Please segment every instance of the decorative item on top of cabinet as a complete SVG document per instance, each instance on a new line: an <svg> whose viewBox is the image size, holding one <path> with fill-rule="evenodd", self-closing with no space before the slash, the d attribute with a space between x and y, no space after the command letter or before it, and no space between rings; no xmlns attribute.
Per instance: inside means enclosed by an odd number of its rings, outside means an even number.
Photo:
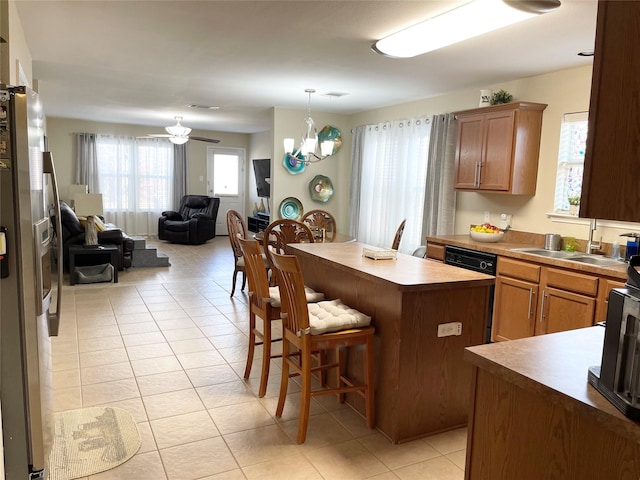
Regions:
<svg viewBox="0 0 640 480"><path fill-rule="evenodd" d="M640 96L640 83L639 79L640 61L640 1L598 1L598 8L587 143L585 156L580 217L640 222L640 189L637 184L640 173L638 155L640 143L640 110L637 100Z"/></svg>
<svg viewBox="0 0 640 480"><path fill-rule="evenodd" d="M456 149L456 178L455 189L460 190L526 195L535 195L542 120L542 114L547 105L528 102L515 102L464 111L455 112L458 123L458 135Z"/></svg>

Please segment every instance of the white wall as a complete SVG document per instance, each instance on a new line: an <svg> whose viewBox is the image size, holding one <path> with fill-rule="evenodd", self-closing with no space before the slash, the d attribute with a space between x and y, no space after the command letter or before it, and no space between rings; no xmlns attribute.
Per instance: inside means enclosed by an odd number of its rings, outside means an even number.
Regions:
<svg viewBox="0 0 640 480"><path fill-rule="evenodd" d="M555 222L545 214L552 212L560 129L563 114L572 112L587 111L589 107L592 67L588 66L564 70L494 85L482 85L475 88L454 92L441 96L366 112L350 117L351 126L377 123L383 121L403 119L426 114L430 115L478 107L480 88L504 89L512 93L517 100L549 104L543 115L541 143L536 194L532 196L519 196L457 192L456 233L462 234L467 232L470 224L483 222L483 211L491 211L491 222L497 223L501 212L513 214L512 229L537 233L552 232L583 239L588 237L588 220L576 220L571 223ZM619 234L631 228L640 228L637 224L623 224L618 227L598 228L597 237L603 236L605 243L620 239Z"/></svg>
<svg viewBox="0 0 640 480"><path fill-rule="evenodd" d="M47 123L48 146L54 157L61 198L68 201L67 190L68 185L75 183L76 139L75 133L93 133L140 136L149 133L162 133L158 127L152 127L136 125L104 123L49 117ZM188 164L189 182L188 193L206 195L207 191L206 178L207 172L206 151L208 146L213 144L191 140L187 143L188 153ZM226 147L243 148L248 153L250 142L250 135L246 134L193 130L194 135L220 139L219 147Z"/></svg>
<svg viewBox="0 0 640 480"><path fill-rule="evenodd" d="M10 71L9 78L10 84L17 85L22 85L23 83L18 82L18 60L30 86L35 88L32 76L32 59L17 12L15 1L11 0L8 5L9 9L9 57L10 55L9 66Z"/></svg>
<svg viewBox="0 0 640 480"><path fill-rule="evenodd" d="M305 212L315 209L322 209L331 213L336 219L338 231L347 232L350 177L350 151L351 139L349 118L343 115L329 114L311 109L311 115L318 131L326 125L331 125L339 129L342 135L343 145L336 155L331 156L320 162L308 165L303 173L293 175L283 166L284 153L283 138L292 138L296 139L296 149L299 144L302 134L306 112L302 110L291 110L279 108L273 108L273 137L272 192L272 203L273 219L279 218L278 208L283 199L291 196L297 198L302 204ZM325 203L312 200L309 191L309 183L318 174L324 175L330 178L334 187L334 195Z"/></svg>

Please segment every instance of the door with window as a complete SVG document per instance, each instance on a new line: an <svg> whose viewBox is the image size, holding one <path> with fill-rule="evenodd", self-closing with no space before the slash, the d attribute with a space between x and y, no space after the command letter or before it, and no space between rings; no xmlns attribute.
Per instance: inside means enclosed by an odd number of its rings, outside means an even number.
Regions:
<svg viewBox="0 0 640 480"><path fill-rule="evenodd" d="M208 147L207 152L207 194L212 197L220 197L220 205L216 225L216 235L228 235L226 224L226 212L230 209L237 210L244 218L244 186L246 182L245 175L245 149Z"/></svg>

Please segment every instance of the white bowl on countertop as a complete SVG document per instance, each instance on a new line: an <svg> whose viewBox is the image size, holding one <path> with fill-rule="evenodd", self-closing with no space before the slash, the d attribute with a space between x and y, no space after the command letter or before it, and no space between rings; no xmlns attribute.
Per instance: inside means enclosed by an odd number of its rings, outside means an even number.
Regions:
<svg viewBox="0 0 640 480"><path fill-rule="evenodd" d="M503 231L496 233L492 233L478 232L470 230L470 236L473 240L481 242L490 243L494 243L500 241L504 235Z"/></svg>

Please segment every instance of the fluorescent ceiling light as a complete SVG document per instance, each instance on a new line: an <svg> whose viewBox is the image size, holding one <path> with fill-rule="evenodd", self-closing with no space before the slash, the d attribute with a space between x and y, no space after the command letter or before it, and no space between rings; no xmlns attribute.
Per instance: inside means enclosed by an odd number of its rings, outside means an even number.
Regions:
<svg viewBox="0 0 640 480"><path fill-rule="evenodd" d="M405 58L412 57L445 47L524 20L558 7L560 0L520 1L507 0L508 4L502 0L475 0L459 7L388 36L374 43L372 49L376 52L387 56Z"/></svg>

